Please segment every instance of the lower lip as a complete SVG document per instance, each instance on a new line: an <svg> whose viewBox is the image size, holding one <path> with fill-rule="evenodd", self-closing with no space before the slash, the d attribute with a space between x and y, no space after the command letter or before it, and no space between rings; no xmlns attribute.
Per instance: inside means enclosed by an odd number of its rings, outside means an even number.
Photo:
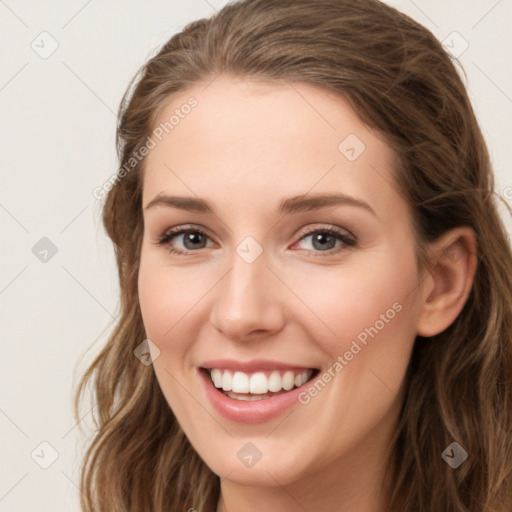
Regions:
<svg viewBox="0 0 512 512"><path fill-rule="evenodd" d="M224 393L214 386L208 372L203 369L199 369L199 374L205 387L206 393L209 399L216 411L229 420L241 423L261 423L272 419L283 413L294 405L298 403L298 395L311 383L309 381L299 387L267 399L248 401L234 399L227 397Z"/></svg>

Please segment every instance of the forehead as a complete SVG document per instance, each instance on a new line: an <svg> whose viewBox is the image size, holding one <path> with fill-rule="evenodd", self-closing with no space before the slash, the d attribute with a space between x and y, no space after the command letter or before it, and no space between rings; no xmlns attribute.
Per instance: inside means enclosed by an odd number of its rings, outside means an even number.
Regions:
<svg viewBox="0 0 512 512"><path fill-rule="evenodd" d="M382 137L363 123L345 100L339 96L311 84L280 82L258 82L220 75L208 85L199 84L171 97L156 120L152 137L156 144L146 158L143 184L143 203L147 204L154 196L162 192L211 198L212 202L220 200L250 208L273 208L282 197L315 192L339 192L364 198L377 209L384 210L400 199L393 175L393 153Z"/></svg>

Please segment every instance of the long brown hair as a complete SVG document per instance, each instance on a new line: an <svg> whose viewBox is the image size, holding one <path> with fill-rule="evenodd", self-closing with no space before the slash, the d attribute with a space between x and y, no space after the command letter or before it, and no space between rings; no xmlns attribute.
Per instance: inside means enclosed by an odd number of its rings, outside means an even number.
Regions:
<svg viewBox="0 0 512 512"><path fill-rule="evenodd" d="M451 58L428 30L398 11L376 0L250 0L228 4L213 17L192 22L169 40L140 70L126 91L119 110L117 140L120 168L125 168L153 131L155 118L173 93L213 80L222 73L240 77L311 83L343 96L366 123L383 135L398 156L395 171L402 195L412 205L419 262L427 266L425 246L456 226L470 226L477 235L478 265L471 293L461 313L449 328L432 338L416 338L405 382L405 397L391 451L390 467L392 482L389 511L511 512L512 508L512 253L500 215L488 152L463 83ZM133 351L146 337L138 302L137 281L142 234L141 185L143 159L127 172L123 171L105 199L102 220L115 249L121 293L120 318L104 348L88 368L76 391L76 419L87 383L93 384L97 430L85 456L81 477L83 511L126 512L186 511L215 512L221 483L192 448L160 391L153 369L140 363ZM457 470L452 469L440 455L455 440L470 456Z"/></svg>

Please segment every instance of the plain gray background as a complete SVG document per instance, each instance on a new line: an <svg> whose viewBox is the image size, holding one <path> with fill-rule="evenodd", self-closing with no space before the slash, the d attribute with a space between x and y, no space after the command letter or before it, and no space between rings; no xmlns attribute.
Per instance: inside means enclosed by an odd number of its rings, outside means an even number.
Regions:
<svg viewBox="0 0 512 512"><path fill-rule="evenodd" d="M72 415L72 392L76 383L76 372L80 373L102 345L117 315L118 290L112 249L100 225L100 203L91 192L117 170L114 140L117 106L132 75L157 48L190 21L213 14L225 1L201 0L133 1L30 1L0 0L0 43L1 172L0 205L1 240L0 307L1 314L0 409L0 512L79 511L78 472L84 441ZM422 23L457 53L467 74L468 89L489 146L497 177L496 190L512 204L512 181L510 139L512 124L511 30L512 10L511 0L434 1L404 0L388 2ZM91 429L89 404L80 426Z"/></svg>

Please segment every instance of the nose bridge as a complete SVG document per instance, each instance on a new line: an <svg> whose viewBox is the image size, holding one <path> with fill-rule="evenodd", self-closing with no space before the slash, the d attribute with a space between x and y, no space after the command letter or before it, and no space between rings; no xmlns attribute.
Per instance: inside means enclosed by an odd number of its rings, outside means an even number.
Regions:
<svg viewBox="0 0 512 512"><path fill-rule="evenodd" d="M211 319L213 325L228 337L234 339L242 339L253 331L272 331L280 328L283 320L278 294L278 288L275 277L267 267L269 261L263 248L253 237L246 237L234 250L229 262L230 269L218 287L212 308Z"/></svg>

